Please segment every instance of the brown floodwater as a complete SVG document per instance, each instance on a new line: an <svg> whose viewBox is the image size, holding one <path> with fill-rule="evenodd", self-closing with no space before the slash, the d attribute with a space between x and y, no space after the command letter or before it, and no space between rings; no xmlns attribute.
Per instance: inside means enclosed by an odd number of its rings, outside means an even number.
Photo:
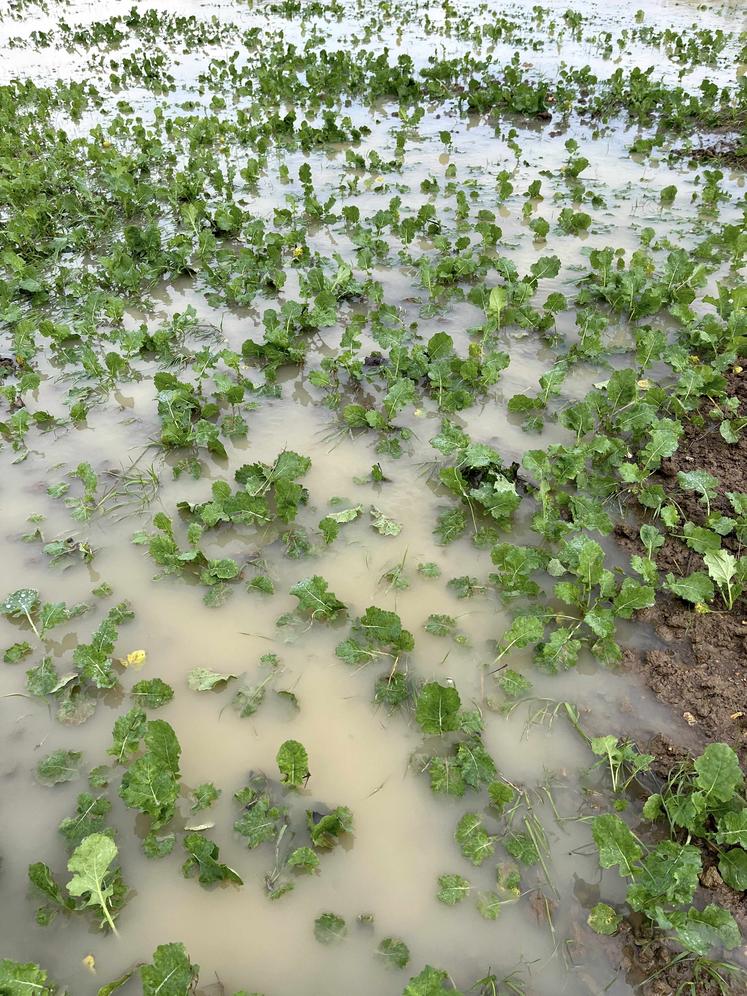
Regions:
<svg viewBox="0 0 747 996"><path fill-rule="evenodd" d="M447 968L461 987L492 970L500 978L517 971L533 995L632 994L633 988L580 927L599 896L602 877L585 819L606 804L589 769L595 759L556 703L572 702L590 732L644 734L687 729L629 676L583 661L574 672L553 677L532 670L529 651L515 652L510 665L532 675L534 695L506 715L492 670L494 646L512 616L487 581L490 557L465 538L445 548L434 545L436 513L450 502L431 477L440 415L430 403L397 418L413 435L400 460L377 455L373 436L350 436L309 386L306 376L339 341L342 328L322 329L304 376L294 370L281 375L282 394L249 413L249 438L228 444L228 460L204 461L203 479L172 478L172 460L150 443L160 434L151 379L125 383L89 415L86 426L35 437L29 458L18 464L7 445L0 452L0 593L31 586L47 601L90 602L91 612L52 632L46 648L61 675L70 672L74 646L87 641L112 599L101 603L90 592L104 580L133 605L136 619L120 626L117 657L142 648L148 655L142 671L121 673L123 692L103 695L93 716L79 725L60 724L45 703L23 695L25 669L41 659L39 645L25 662L0 668L0 957L39 962L75 996L87 996L167 941L181 940L200 969L204 992L258 991L269 996L395 996L425 963ZM525 896L504 906L495 923L480 918L473 897L453 908L436 901L440 874L463 873L477 891L495 888L495 860L475 870L462 858L452 836L460 815L481 803L433 795L416 757L435 746L408 716L373 704L374 683L387 666L350 667L334 656L348 623L277 627L275 619L296 606L289 587L312 574L322 574L354 619L372 605L396 611L417 641L407 665L420 680L454 681L464 705L483 711L485 742L503 777L527 791L548 839L547 868L524 873ZM149 715L170 722L181 742L183 792L171 830L203 823L245 885L206 889L181 875L181 846L161 861L146 860L140 845L148 826L117 797L118 774L108 792L123 875L133 894L118 920L119 938L98 933L86 918L58 916L48 928L36 924L26 868L43 860L64 880L67 855L56 825L72 812L86 779L46 788L33 777L37 761L59 747L83 751L83 772L106 761L114 720L132 705L128 689L137 679L157 677L174 687L174 701ZM450 118L454 149L445 154L436 137L445 122L429 111L409 147L402 177L411 209L428 200L419 183L453 163L487 200L499 169L512 169L516 194L500 211L506 253L523 273L542 251L562 255L562 271L540 291L572 293L590 249L607 245L636 248L642 227L691 244L704 223L688 199L697 186L688 170L623 155L633 133L582 137L591 165L583 180L605 200L587 237L532 241L521 221L521 194L541 169L549 171L541 213L553 220L561 206L553 200L571 131L552 138L532 128L522 129L520 161L483 120ZM284 447L312 458L303 483L311 494L297 521L312 530L330 509L360 504L364 513L313 559L288 560L274 534L242 527L205 534L206 549L244 564L263 559L277 591L273 597L238 589L220 609L205 607L202 588L169 576L154 582L155 565L131 537L160 509L173 516L177 501L206 501L212 480L228 479L243 462L272 461ZM291 737L307 746L312 774L304 790L283 796L297 825L305 810L346 805L354 812L355 834L321 860L321 874L297 879L294 891L271 902L263 885L276 860L271 843L250 852L231 828L240 811L233 798L252 772L274 773L277 747ZM533 390L555 354L534 335L507 337L511 361L490 401L463 411L456 419L475 439L497 447L506 462L569 435L552 421L529 437L504 406L514 393ZM237 350L248 336L262 337L261 312L277 303L257 297L249 309L214 308L197 285L184 281L157 287L146 309L128 311L125 325L154 327L192 306L216 342ZM116 511L107 507L80 524L46 491L83 461L100 473L152 468L160 483L155 498L141 509L136 495ZM445 329L462 351L483 314L469 302L453 302L443 314L420 317L423 294L415 273L393 261L372 271L405 323L418 319L421 336ZM20 75L43 81L72 77L88 66L89 52L0 47L0 81ZM697 22L738 31L740 6L639 1L648 19L677 28ZM528 56L539 71L557 70L560 58L607 73L612 67L594 47L570 38ZM37 514L45 542L69 536L87 541L96 550L92 562L51 568L39 542L23 542ZM244 28L260 21L257 12L232 3L160 2L155 8L234 20ZM62 415L69 382L42 361L43 380L35 406ZM401 937L412 951L409 970L392 973L373 953L383 937ZM314 919L327 910L345 917L350 932L343 943L324 947L314 938ZM394 121L385 106L358 150L392 154ZM630 4L583 2L575 5L612 32L624 27ZM589 364L576 366L558 403L580 397L610 369ZM239 676L219 692L190 691L186 674L197 666ZM266 699L254 715L242 719L230 703L237 689L266 680ZM322 256L353 256L346 235L321 227L308 241ZM345 149L311 156L322 191L338 182ZM255 199L257 214L269 219L285 195L271 168ZM178 97L189 92L209 59L196 52L177 60ZM128 3L69 4L65 18L82 24L130 7ZM393 43L424 65L440 39L408 36L408 27ZM430 613L455 615L463 641L432 636L422 628ZM223 790L217 805L192 815L188 791L206 781ZM39 13L2 24L7 37L53 26L56 15ZM477 576L485 591L459 601L444 582L464 575ZM370 525L372 504L402 525L400 535L381 537ZM395 186L356 195L362 215L385 205ZM2 619L2 646L34 636L26 626ZM663 217L657 193L672 182L680 188L677 204ZM650 64L651 51L637 45L619 56L620 65ZM622 623L621 641L654 641L644 627ZM630 329L622 324L609 328L610 343L622 350L630 346ZM379 460L389 480L381 484L355 483ZM397 591L384 576L401 563L410 586ZM603 896L623 900L623 883L605 875ZM735 199L743 194L743 177L731 173L722 183ZM526 513L519 512L512 540L529 541ZM135 90L125 95L148 113L154 97ZM440 579L424 578L416 568L427 561L440 566ZM270 651L281 661L272 675L259 659ZM462 52L464 40L446 38L444 52ZM304 158L295 152L285 158L293 176ZM332 44L352 26L331 23ZM511 56L510 44L495 47L496 60ZM280 691L293 691L300 708L292 709ZM724 204L721 221L737 216L735 206ZM280 300L299 291L291 276ZM366 109L351 108L353 118L371 121ZM684 81L695 88L703 75L698 69ZM532 3L511 5L527 18ZM83 962L91 953L95 975Z"/></svg>

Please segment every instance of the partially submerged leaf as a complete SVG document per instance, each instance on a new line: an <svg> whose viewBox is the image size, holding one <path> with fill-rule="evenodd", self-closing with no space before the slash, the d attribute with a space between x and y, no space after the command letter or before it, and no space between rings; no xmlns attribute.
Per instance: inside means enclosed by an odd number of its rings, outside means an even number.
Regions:
<svg viewBox="0 0 747 996"><path fill-rule="evenodd" d="M187 833L184 839L184 847L189 856L181 868L185 877L190 877L196 869L198 873L198 881L205 886L225 881L239 885L243 885L243 881L235 870L220 862L220 852L217 844L197 832Z"/></svg>
<svg viewBox="0 0 747 996"><path fill-rule="evenodd" d="M187 678L189 689L196 691L206 691L211 690L232 680L238 677L234 674L222 674L203 667L195 667L189 673Z"/></svg>
<svg viewBox="0 0 747 996"><path fill-rule="evenodd" d="M406 967L410 960L410 952L408 947L402 939L388 937L382 940L378 946L376 953L384 962L387 966L397 969L402 969Z"/></svg>
<svg viewBox="0 0 747 996"><path fill-rule="evenodd" d="M294 739L283 742L277 753L276 760L284 783L297 788L309 778L308 755L303 745Z"/></svg>
<svg viewBox="0 0 747 996"><path fill-rule="evenodd" d="M37 780L43 785L52 785L71 781L79 776L79 769L82 756L82 752L65 750L57 750L39 762L36 769Z"/></svg>
<svg viewBox="0 0 747 996"><path fill-rule="evenodd" d="M458 729L458 714L461 702L458 692L454 687L443 686L436 682L427 682L418 697L416 708L416 719L422 730L426 733L442 734Z"/></svg>
<svg viewBox="0 0 747 996"><path fill-rule="evenodd" d="M314 936L320 943L327 944L337 943L344 939L347 934L347 927L344 919L336 914L329 912L325 912L316 919L314 925Z"/></svg>
<svg viewBox="0 0 747 996"><path fill-rule="evenodd" d="M592 930L596 933L602 935L614 935L617 931L622 918L612 907L607 904L601 902L596 904L590 912L587 921Z"/></svg>
<svg viewBox="0 0 747 996"><path fill-rule="evenodd" d="M113 933L117 933L111 911L111 902L114 892L114 887L110 880L110 866L117 856L118 850L111 838L103 834L93 834L83 840L73 853L68 862L68 870L74 873L66 888L72 896L87 898L85 905L98 907Z"/></svg>
<svg viewBox="0 0 747 996"><path fill-rule="evenodd" d="M335 618L340 612L345 610L345 605L328 589L328 585L325 579L319 576L315 576L298 581L290 590L290 594L295 596L299 602L299 610L313 619L327 621Z"/></svg>
<svg viewBox="0 0 747 996"><path fill-rule="evenodd" d="M199 966L191 963L183 944L179 943L171 943L158 946L154 952L152 964L144 965L139 968L143 989L143 996L185 996L191 989L199 974Z"/></svg>

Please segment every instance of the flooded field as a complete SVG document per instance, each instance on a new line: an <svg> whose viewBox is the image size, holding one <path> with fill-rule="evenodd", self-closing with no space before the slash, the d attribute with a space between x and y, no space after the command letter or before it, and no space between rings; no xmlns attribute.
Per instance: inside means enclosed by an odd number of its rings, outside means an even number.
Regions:
<svg viewBox="0 0 747 996"><path fill-rule="evenodd" d="M556 995L746 992L747 807L743 773L747 747L747 558L745 202L747 20L743 3L640 2L352 2L89 3L0 0L0 630L0 993L282 996L436 996L441 993Z"/></svg>

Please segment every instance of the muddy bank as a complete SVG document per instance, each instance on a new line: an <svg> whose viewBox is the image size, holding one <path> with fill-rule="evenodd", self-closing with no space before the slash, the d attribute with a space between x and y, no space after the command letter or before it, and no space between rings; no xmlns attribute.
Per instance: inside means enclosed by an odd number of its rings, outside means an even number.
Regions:
<svg viewBox="0 0 747 996"><path fill-rule="evenodd" d="M679 739L662 733L638 746L655 756L653 771L663 782L677 766L699 754L709 742L727 742L738 754L743 765L747 760L747 598L738 599L732 611L702 611L661 590L654 606L639 613L637 618L652 627L663 645L655 649L626 648L623 665L637 673L661 701L671 706L689 727ZM720 435L719 424L702 411L686 426L678 451L653 478L678 506L684 519L705 526L705 510L696 493L684 491L676 482L679 471L705 470L721 481L710 508L725 515L733 513L726 492L747 492L747 438L730 445ZM694 979L691 959L678 960L669 944L635 916L625 921L616 940L623 945L609 956L644 996L667 996L695 983L699 996L710 996L724 991L717 980L704 974ZM700 876L703 904L716 903L732 912L743 931L747 928L747 896L726 886L717 869L717 854L708 843L699 842L704 867ZM659 572L683 575L702 568L702 559L680 540L669 535L657 556ZM644 554L636 526L621 522L615 530L619 544L630 554ZM747 380L744 374L730 374L730 393L739 399L739 416L747 412ZM744 553L734 535L723 538L723 546L737 556ZM745 992L743 980L733 980L732 991ZM744 967L746 951L735 956L735 963Z"/></svg>
<svg viewBox="0 0 747 996"><path fill-rule="evenodd" d="M654 606L639 613L638 618L653 627L664 646L647 650L627 649L624 664L639 673L661 701L670 705L687 721L701 750L708 742L721 741L735 748L743 764L747 759L747 597L737 601L732 611L702 612L673 596L661 591ZM726 492L747 492L747 437L729 445L719 433L719 421L708 418L706 410L687 424L678 451L653 478L678 506L684 519L704 526L705 510L697 494L679 488L676 475L681 471L704 470L719 479L720 485L710 508L727 516L732 512ZM702 567L702 558L671 534L657 555L657 565L661 573L687 574ZM636 527L623 522L616 529L618 542L630 553L643 553ZM739 415L747 412L747 375L730 374L730 393L740 401ZM653 749L664 763L678 759L679 751L657 739ZM735 535L723 537L723 546L738 557L742 551Z"/></svg>

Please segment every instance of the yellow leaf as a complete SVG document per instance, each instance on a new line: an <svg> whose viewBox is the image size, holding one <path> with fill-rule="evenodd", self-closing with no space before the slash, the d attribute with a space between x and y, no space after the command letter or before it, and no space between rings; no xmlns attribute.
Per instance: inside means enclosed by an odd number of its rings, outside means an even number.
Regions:
<svg viewBox="0 0 747 996"><path fill-rule="evenodd" d="M122 661L123 667L131 667L136 670L142 669L146 659L146 652L143 650L135 650L127 655L125 659Z"/></svg>
<svg viewBox="0 0 747 996"><path fill-rule="evenodd" d="M95 973L95 959L92 954L88 954L83 958L82 963L91 973Z"/></svg>

